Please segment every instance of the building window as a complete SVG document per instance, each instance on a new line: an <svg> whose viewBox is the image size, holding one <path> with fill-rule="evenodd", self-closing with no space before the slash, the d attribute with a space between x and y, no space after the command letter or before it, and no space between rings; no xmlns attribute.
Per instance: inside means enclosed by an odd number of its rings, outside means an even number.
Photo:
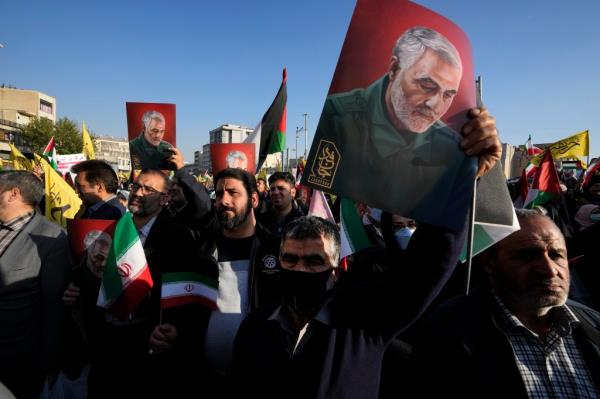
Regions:
<svg viewBox="0 0 600 399"><path fill-rule="evenodd" d="M53 115L53 107L52 103L50 103L44 100L40 100L40 111Z"/></svg>

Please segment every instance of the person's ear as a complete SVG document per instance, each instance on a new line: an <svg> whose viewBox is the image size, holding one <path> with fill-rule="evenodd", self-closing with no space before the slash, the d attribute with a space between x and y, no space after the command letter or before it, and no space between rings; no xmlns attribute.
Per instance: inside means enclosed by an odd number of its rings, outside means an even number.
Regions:
<svg viewBox="0 0 600 399"><path fill-rule="evenodd" d="M293 185L290 190L290 191L292 198L295 198L296 196L296 189Z"/></svg>
<svg viewBox="0 0 600 399"><path fill-rule="evenodd" d="M254 191L253 193L252 191L251 200L252 208L255 209L258 207L259 203L259 201L258 192Z"/></svg>
<svg viewBox="0 0 600 399"><path fill-rule="evenodd" d="M400 70L399 60L396 56L392 56L390 61L390 65L388 73L388 77L390 81L393 81L397 75Z"/></svg>

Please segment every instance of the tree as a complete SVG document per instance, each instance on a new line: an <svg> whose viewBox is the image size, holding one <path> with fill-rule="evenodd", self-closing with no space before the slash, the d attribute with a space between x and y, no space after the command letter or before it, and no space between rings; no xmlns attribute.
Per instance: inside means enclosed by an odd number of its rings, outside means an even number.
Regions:
<svg viewBox="0 0 600 399"><path fill-rule="evenodd" d="M82 139L81 134L77 126L77 123L65 117L63 117L54 124L48 118L34 118L26 125L21 128L21 133L25 142L29 144L34 152L41 154L53 135L55 138L55 145L59 154L82 153Z"/></svg>

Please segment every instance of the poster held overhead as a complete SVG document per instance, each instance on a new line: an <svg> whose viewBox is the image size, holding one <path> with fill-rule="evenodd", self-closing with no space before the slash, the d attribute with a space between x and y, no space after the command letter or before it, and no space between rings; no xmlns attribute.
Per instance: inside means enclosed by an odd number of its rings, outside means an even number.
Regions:
<svg viewBox="0 0 600 399"><path fill-rule="evenodd" d="M224 143L222 144L210 144L210 150L213 175L226 168L240 168L254 174L256 166L255 163L255 144L233 143Z"/></svg>
<svg viewBox="0 0 600 399"><path fill-rule="evenodd" d="M467 120L467 111L476 106L475 88L470 47L467 37L458 26L430 10L410 2L389 0L374 2L359 0L353 15L309 155L302 183L318 189L424 222L454 229L463 228L466 218L477 166L475 159L466 157L459 144L461 139L460 130Z"/></svg>
<svg viewBox="0 0 600 399"><path fill-rule="evenodd" d="M174 170L174 165L167 160L173 153L169 150L176 145L176 104L152 103L142 103L126 102L126 108L128 127L128 134L132 171L139 171L148 168L166 170Z"/></svg>

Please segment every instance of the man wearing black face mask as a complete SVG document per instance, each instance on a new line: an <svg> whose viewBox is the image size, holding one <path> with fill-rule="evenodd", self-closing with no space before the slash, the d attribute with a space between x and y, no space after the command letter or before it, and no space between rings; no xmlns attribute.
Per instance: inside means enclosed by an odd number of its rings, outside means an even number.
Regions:
<svg viewBox="0 0 600 399"><path fill-rule="evenodd" d="M287 225L283 232L280 254L281 282L285 298L276 304L262 307L248 315L240 327L234 347L234 376L241 393L252 397L271 398L377 398L384 351L393 338L402 332L418 318L435 297L456 265L464 234L422 224L412 237L402 262L381 274L386 278L366 280L346 279L338 266L340 247L340 236L336 226L318 217L302 217Z"/></svg>
<svg viewBox="0 0 600 399"><path fill-rule="evenodd" d="M203 336L211 312L207 307L198 305L184 305L161 310L161 290L163 273L194 272L216 280L218 272L215 265L199 257L191 231L187 228L174 222L166 208L169 198L170 180L159 170L148 169L141 172L132 187L128 206L144 250L153 281L151 292L126 320L118 319L106 310L95 306L100 279L93 291L90 286L81 288L81 295L71 298L73 302L79 297L88 329L90 357L89 398L126 397L168 394L177 397L187 397L197 388L189 385L196 382L199 364L194 367L183 367L185 355L200 359L201 346L198 337ZM131 384L131 379L148 381L141 388L139 384ZM106 384L109 380L115 383Z"/></svg>

